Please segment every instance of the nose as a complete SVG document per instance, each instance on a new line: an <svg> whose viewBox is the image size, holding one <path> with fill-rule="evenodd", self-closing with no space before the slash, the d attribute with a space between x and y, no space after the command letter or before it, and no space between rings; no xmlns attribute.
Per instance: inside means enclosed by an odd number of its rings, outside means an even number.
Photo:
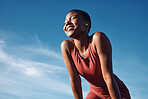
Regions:
<svg viewBox="0 0 148 99"><path fill-rule="evenodd" d="M68 17L67 19L66 17L65 24L66 26L70 24L72 24L71 20L72 22L72 17Z"/></svg>
<svg viewBox="0 0 148 99"><path fill-rule="evenodd" d="M65 24L65 26L67 26L73 23L70 21L66 21Z"/></svg>
<svg viewBox="0 0 148 99"><path fill-rule="evenodd" d="M71 21L71 19L67 19L65 22L65 24L63 28L64 31L66 31L66 27L69 25L73 24Z"/></svg>
<svg viewBox="0 0 148 99"><path fill-rule="evenodd" d="M66 21L65 22L65 26L64 24L63 30L66 31L66 27L71 24L73 24L68 20Z"/></svg>

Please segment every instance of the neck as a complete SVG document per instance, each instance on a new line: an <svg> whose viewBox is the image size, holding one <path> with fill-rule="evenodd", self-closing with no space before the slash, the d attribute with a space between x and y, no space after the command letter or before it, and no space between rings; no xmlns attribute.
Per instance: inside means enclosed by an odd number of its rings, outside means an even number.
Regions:
<svg viewBox="0 0 148 99"><path fill-rule="evenodd" d="M84 36L77 39L74 39L74 41L75 45L80 52L85 52L87 50L89 42L89 36L87 35Z"/></svg>

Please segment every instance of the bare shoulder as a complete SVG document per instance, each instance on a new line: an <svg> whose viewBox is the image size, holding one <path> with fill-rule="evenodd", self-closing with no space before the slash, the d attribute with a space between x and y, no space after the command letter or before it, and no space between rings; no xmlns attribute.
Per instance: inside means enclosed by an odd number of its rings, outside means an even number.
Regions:
<svg viewBox="0 0 148 99"><path fill-rule="evenodd" d="M93 40L95 41L98 40L96 41L101 40L107 40L109 38L104 34L106 33L101 32L97 32L93 34Z"/></svg>
<svg viewBox="0 0 148 99"><path fill-rule="evenodd" d="M106 35L105 33L101 32L97 32L93 34L92 37L92 43L95 49L105 50L109 48L110 50L111 46L110 41Z"/></svg>
<svg viewBox="0 0 148 99"><path fill-rule="evenodd" d="M70 52L73 47L73 39L67 39L69 40L64 40L61 44L61 50L65 50L69 52L70 54Z"/></svg>

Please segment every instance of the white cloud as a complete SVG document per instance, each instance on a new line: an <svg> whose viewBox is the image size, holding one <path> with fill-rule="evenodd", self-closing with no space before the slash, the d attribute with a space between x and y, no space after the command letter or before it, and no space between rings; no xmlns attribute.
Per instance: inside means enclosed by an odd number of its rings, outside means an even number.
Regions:
<svg viewBox="0 0 148 99"><path fill-rule="evenodd" d="M45 72L52 73L55 71L57 72L58 70L59 72L64 70L64 68L60 66L52 65L48 63L44 63L30 60L20 58L22 57L18 55L14 56L8 54L4 52L2 48L0 50L0 62L1 62L10 66L12 66L16 68L18 68L22 71L27 75L31 75L32 77L32 75L36 76L34 75L38 76L43 75L41 74ZM41 54L46 55L45 51L46 53L47 51L47 55L51 57L56 55L56 60L58 57L58 59L62 57L56 53L46 49L41 48L41 50L36 48L37 49L31 50L30 50L30 54L36 50L36 53L40 52ZM33 48L29 48L27 49L32 49Z"/></svg>
<svg viewBox="0 0 148 99"><path fill-rule="evenodd" d="M42 48L30 48L28 49L39 54L41 54L49 57L53 57L58 59L63 60L62 56L60 56L62 55L54 51L48 49Z"/></svg>
<svg viewBox="0 0 148 99"><path fill-rule="evenodd" d="M40 70L39 72L36 68L32 67L33 68L26 68L25 73L26 75L33 76L40 76L41 72L40 74Z"/></svg>
<svg viewBox="0 0 148 99"><path fill-rule="evenodd" d="M28 97L36 96L45 95L49 97L50 93L50 92L63 93L67 95L72 95L72 93L69 85L66 84L61 82L62 81L53 80L49 78L41 77L36 78L32 77L25 77L18 75L8 75L4 77L1 74L0 79L0 92L6 93L21 97L21 98L30 96ZM26 97L25 99L27 99Z"/></svg>
<svg viewBox="0 0 148 99"><path fill-rule="evenodd" d="M52 57L56 58L53 60L57 61L55 60L63 61L61 55L53 51L43 47L44 46L39 46L38 48L34 49L34 46L26 46L21 45L21 47L13 45L15 46L12 46L16 48L10 53L3 49L10 49L11 46L7 46L7 42L3 40L0 40L0 64L2 64L3 64L3 68L2 65L0 67L1 69L2 67L5 71L0 70L1 73L0 78L0 93L5 93L13 95L20 98L29 99L23 97L30 97L42 95L50 97L48 96L52 95L49 93L54 91L56 92L65 94L70 95L72 95L71 89L69 84L63 83L66 81L63 81L56 79L56 75L57 76L61 77L61 73L63 75L65 71L65 68L61 66L58 66L58 64L51 64L47 62L42 62L35 60L37 58L33 58L35 59L33 61L32 58L23 57L21 56L27 54L26 51L27 52L34 57L36 56L32 55L32 53L41 54L37 56L40 57L40 55L44 56ZM27 49L23 49L24 52L21 52L21 54L15 52L19 51L23 51L19 48L23 48L23 47ZM45 57L46 60L47 57Z"/></svg>
<svg viewBox="0 0 148 99"><path fill-rule="evenodd" d="M6 42L4 40L0 40L0 44L5 44Z"/></svg>

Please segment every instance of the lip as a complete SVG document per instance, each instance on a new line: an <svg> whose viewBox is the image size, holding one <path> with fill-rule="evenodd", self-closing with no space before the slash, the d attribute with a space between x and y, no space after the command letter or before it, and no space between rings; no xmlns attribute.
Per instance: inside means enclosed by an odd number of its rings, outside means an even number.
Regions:
<svg viewBox="0 0 148 99"><path fill-rule="evenodd" d="M69 24L66 28L66 31L68 31L72 29L73 29L74 26L70 25Z"/></svg>

